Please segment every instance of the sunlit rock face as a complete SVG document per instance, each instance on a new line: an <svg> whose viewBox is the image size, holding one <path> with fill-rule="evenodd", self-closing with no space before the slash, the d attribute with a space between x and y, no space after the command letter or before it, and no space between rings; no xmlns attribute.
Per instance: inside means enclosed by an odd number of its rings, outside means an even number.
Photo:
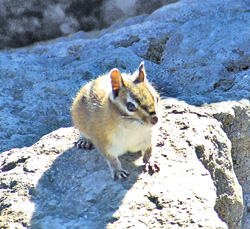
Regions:
<svg viewBox="0 0 250 229"><path fill-rule="evenodd" d="M135 15L125 20L122 11L133 12L132 6L147 6L145 1L133 1L109 11L105 18L112 17L118 12L121 20L111 19L116 22L107 28L89 32L78 30L80 24L60 6L43 1L43 6L32 5L33 9L46 8L46 25L53 26L48 31L58 32L60 37L53 40L34 44L29 47L0 51L0 139L1 165L1 191L6 198L0 200L4 216L7 221L12 217L14 224L30 225L30 219L35 220L37 227L48 228L50 223L68 228L79 219L76 225L93 224L89 216L98 218L98 215L93 215L97 208L109 206L110 210L98 225L123 227L131 219L131 225L139 228L156 223L160 224L190 226L195 222L195 227L218 225L222 227L239 228L240 223L246 229L250 222L249 211L249 140L250 56L249 35L250 7L248 1L206 0L201 5L199 0L186 0L163 6L156 10L135 13ZM135 174L129 184L116 186L109 178L106 165L96 152L89 157L87 153L71 148L78 135L74 128L64 129L48 134L59 128L72 126L70 111L72 100L83 84L115 68L123 72L134 72L141 61L144 61L148 80L155 86L162 96L164 105L164 122L161 127L156 153L164 165L160 173L152 177L144 172L140 159L138 166L130 165ZM55 220L53 212L61 202L58 214L68 209L72 222L60 221L65 215ZM20 17L27 23L34 22L35 27L25 23L27 30L35 28L35 34L43 33L40 24L33 14L34 19L30 20ZM136 214L145 215L142 223L129 215L131 209L135 209ZM14 28L14 32L22 30L22 26L9 20L8 27ZM21 14L23 9L32 3L19 4L15 1L17 11ZM102 190L106 192L109 205L104 201L96 204L102 197ZM52 198L44 205L42 193L46 192ZM147 192L136 199L137 205L133 204L134 198L143 189ZM242 222L242 193L239 184L243 187L244 215ZM155 183L164 186L166 181L167 192L162 192ZM146 219L148 211L156 213L153 219ZM94 192L93 180L98 180L98 192ZM209 209L203 218L199 218L200 210ZM87 201L78 205L78 195ZM100 3L104 7L111 7L108 1ZM84 206L93 207L88 215ZM113 193L105 187L112 183ZM135 158L129 157L133 162L141 156L135 154ZM113 206L110 197L117 195ZM61 21L55 29L54 25L59 17ZM167 97L176 97L175 103L170 101ZM91 188L91 192L85 192L84 186ZM44 209L53 213L44 216ZM62 195L55 199L58 189ZM20 207L27 210L20 215ZM71 25L64 22L70 17ZM65 199L65 186L69 191ZM175 217L179 210L184 214ZM36 204L30 200L37 197ZM158 210L163 206L164 214ZM136 185L136 178L142 182ZM45 190L48 183L51 190ZM119 206L123 201L129 204ZM124 219L120 216L128 213ZM14 205L7 198L12 198ZM77 208L71 209L72 203ZM65 36L73 31L78 32ZM171 212L166 211L172 206ZM31 148L13 149L19 147ZM104 182L98 175L103 176ZM192 212L193 218L187 211ZM149 182L146 186L143 181ZM90 23L94 21L85 19Z"/></svg>
<svg viewBox="0 0 250 229"><path fill-rule="evenodd" d="M233 169L233 161L231 155L232 144L223 130L221 123L213 117L219 104L206 107L198 108L173 99L165 99L160 102L163 109L161 123L153 145L153 162L158 161L159 171L155 173L146 172L140 152L126 154L120 158L122 163L130 172L129 178L123 182L115 181L111 178L109 169L105 160L96 149L88 150L77 149L74 144L78 137L79 133L75 128L61 128L45 136L32 146L19 149L13 149L0 154L1 187L0 192L2 197L1 202L2 203L0 227L18 227L22 225L32 228L125 228L129 226L133 228L155 228L178 226L196 228L204 227L209 228L240 228L243 211L243 201L242 190ZM235 103L230 105L235 108L245 104Z"/></svg>

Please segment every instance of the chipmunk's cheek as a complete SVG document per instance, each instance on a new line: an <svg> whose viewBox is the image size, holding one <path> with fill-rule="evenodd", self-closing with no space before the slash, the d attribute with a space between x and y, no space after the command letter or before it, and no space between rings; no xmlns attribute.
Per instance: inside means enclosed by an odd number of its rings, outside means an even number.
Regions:
<svg viewBox="0 0 250 229"><path fill-rule="evenodd" d="M143 124L144 122L145 126L146 124L150 124L151 125L152 124L151 119L150 117L142 117L141 119Z"/></svg>
<svg viewBox="0 0 250 229"><path fill-rule="evenodd" d="M147 117L142 117L141 119L143 123L149 123L149 121Z"/></svg>

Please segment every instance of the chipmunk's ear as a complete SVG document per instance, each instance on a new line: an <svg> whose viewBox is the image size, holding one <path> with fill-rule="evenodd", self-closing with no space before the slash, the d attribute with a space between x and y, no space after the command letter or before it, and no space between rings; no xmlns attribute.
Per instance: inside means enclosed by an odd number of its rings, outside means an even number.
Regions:
<svg viewBox="0 0 250 229"><path fill-rule="evenodd" d="M115 68L110 71L110 75L112 88L114 98L116 98L118 95L121 88L121 87L125 87L126 85L119 70Z"/></svg>
<svg viewBox="0 0 250 229"><path fill-rule="evenodd" d="M146 78L146 73L144 65L144 62L143 61L140 63L138 76L135 81L138 82L144 82Z"/></svg>

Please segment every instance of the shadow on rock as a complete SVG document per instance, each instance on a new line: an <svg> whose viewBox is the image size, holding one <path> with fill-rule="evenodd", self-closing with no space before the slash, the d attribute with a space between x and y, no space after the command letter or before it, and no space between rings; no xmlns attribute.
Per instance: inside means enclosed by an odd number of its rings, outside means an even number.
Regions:
<svg viewBox="0 0 250 229"><path fill-rule="evenodd" d="M125 181L112 180L108 166L105 160L95 149L91 150L81 150L74 147L67 150L60 155L56 159L50 167L41 178L36 188L35 194L32 198L35 204L35 210L31 222L31 228L62 228L70 228L74 227L89 228L103 228L110 222L117 219L112 215L118 210L122 200L128 191L137 179L139 174L143 171L144 166L136 166L133 162L142 155L139 153L126 155L121 158L121 163L130 173L129 179Z"/></svg>
<svg viewBox="0 0 250 229"><path fill-rule="evenodd" d="M123 168L129 171L131 175L127 181L122 182L113 180L106 162L100 154L95 150L86 151L73 148L73 142L77 140L78 132L75 128L62 128L45 136L30 148L14 149L0 154L0 228L19 228L23 227L39 229L56 228L105 228L109 229L118 228L171 228L175 227L196 228L202 227L211 228L240 228L243 210L243 204L242 191L234 172L231 156L231 142L222 128L222 124L214 118L218 113L222 117L231 117L230 108L225 115L221 114L217 106L224 110L222 104L197 108L176 100L170 99L162 101L163 111L161 124L153 151L154 159L160 162L160 171L151 175L144 171L141 153L127 154L120 158ZM223 126L227 123L228 118L224 119ZM229 107L226 102L224 107Z"/></svg>

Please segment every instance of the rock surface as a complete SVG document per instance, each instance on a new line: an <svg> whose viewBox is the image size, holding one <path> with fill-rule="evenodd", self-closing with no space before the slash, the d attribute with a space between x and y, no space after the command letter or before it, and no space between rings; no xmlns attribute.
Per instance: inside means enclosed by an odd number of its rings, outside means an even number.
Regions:
<svg viewBox="0 0 250 229"><path fill-rule="evenodd" d="M91 35L81 32L30 47L0 52L0 137L1 167L1 198L0 208L3 219L1 223L26 227L32 225L48 228L49 223L67 228L73 225L89 225L113 227L125 224L143 226L151 225L175 227L216 226L235 228L239 227L242 211L242 193L235 176L236 175L242 187L245 207L242 228L249 228L250 223L249 144L249 133L250 61L249 31L250 5L248 0L204 0L201 5L200 0L182 0L141 16L133 17ZM139 155L125 156L123 161L134 173L130 180L124 183L114 182L110 179L107 166L96 152L84 152L71 148L77 134L73 128L59 130L48 135L30 148L12 149L32 145L44 135L59 128L73 126L69 113L72 99L83 84L115 67L126 72L133 72L141 61L145 61L148 79L153 82L164 97L173 96L190 104L203 106L199 108L168 100L169 105L165 111L165 117L156 147L156 153L164 165L159 173L152 176L144 173ZM94 215L105 207L104 215ZM110 203L111 196L116 196L115 200ZM93 184L93 180L97 180L99 186ZM147 215L153 216L148 222ZM132 163L138 159L137 166ZM184 216L179 218L178 211ZM108 196L103 200L103 193ZM198 214L206 210L206 214Z"/></svg>
<svg viewBox="0 0 250 229"><path fill-rule="evenodd" d="M162 121L154 150L154 160L160 161L161 167L159 172L151 175L145 171L140 153L130 153L122 157L122 163L132 174L126 182L112 181L108 167L102 156L94 150L86 151L73 148L74 142L78 136L77 130L73 128L62 128L45 136L30 148L14 149L0 154L1 188L1 220L0 227L11 228L107 228L176 228L183 227L196 228L200 227L209 228L239 228L243 211L242 191L234 173L231 155L231 143L222 128L221 123L208 114L208 108L198 108L170 99L161 102L164 109Z"/></svg>
<svg viewBox="0 0 250 229"><path fill-rule="evenodd" d="M81 30L86 32L106 28L115 23L120 23L129 17L144 14L149 14L163 5L178 1L179 0L156 0L152 1L138 0L117 1L107 0L94 0L90 1L82 0L73 0L69 1L61 0L46 0L42 1L36 0L31 1L17 0L14 3L7 0L1 0L0 5L0 17L1 21L0 28L0 49L7 48L16 48L32 44L32 43L42 41L59 37L74 33ZM78 34L78 38L82 39L90 36L90 34L80 32Z"/></svg>
<svg viewBox="0 0 250 229"><path fill-rule="evenodd" d="M231 141L232 145L232 154L234 169L244 194L244 209L243 228L250 228L250 214L249 216L250 208L250 188L249 177L250 165L249 161L250 153L250 147L249 143L250 135L250 109L249 100L239 102L224 102L208 106L209 108L208 113L218 120L223 124L223 128L227 135Z"/></svg>
<svg viewBox="0 0 250 229"><path fill-rule="evenodd" d="M85 38L81 32L66 38L61 38L47 44L42 44L27 48L0 52L0 144L0 151L8 150L14 147L30 146L42 136L62 126L71 126L71 120L69 114L72 99L81 86L88 80L104 73L115 67L127 72L133 72L142 60L145 61L148 78L154 82L163 95L176 97L191 104L200 105L207 103L229 100L249 99L250 86L249 79L250 68L248 67L250 48L247 34L250 28L248 24L250 18L248 1L207 0L202 4L197 0L189 0L167 5L157 10L151 14L128 19L127 21L104 31L97 37L91 39Z"/></svg>

